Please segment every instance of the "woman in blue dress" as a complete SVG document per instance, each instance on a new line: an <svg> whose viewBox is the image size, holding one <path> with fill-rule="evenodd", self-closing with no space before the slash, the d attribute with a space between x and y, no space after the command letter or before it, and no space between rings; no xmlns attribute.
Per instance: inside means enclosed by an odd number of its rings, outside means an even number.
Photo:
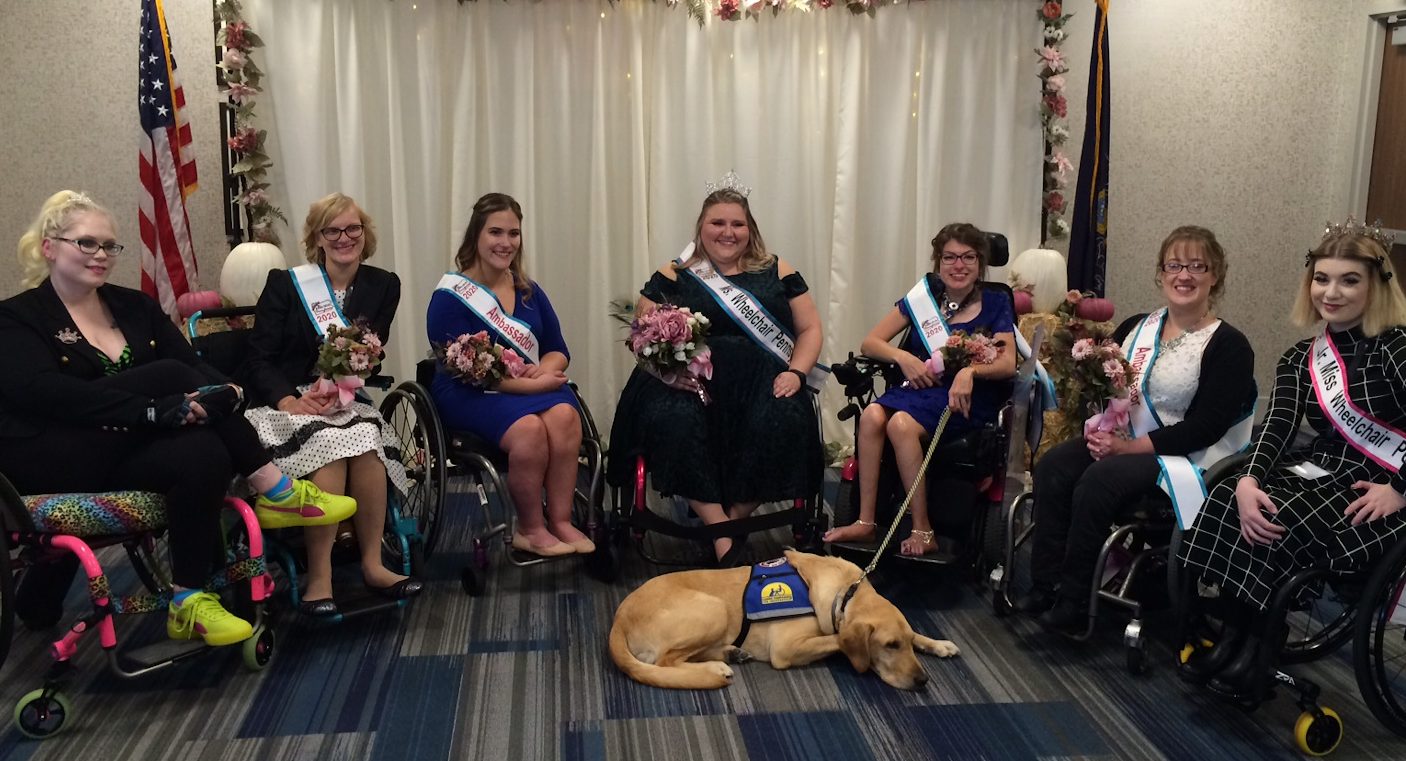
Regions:
<svg viewBox="0 0 1406 761"><path fill-rule="evenodd" d="M903 299L867 334L860 348L865 355L898 364L907 382L890 388L861 414L857 447L860 493L859 518L851 525L834 528L823 537L826 542L872 541L876 533L875 518L880 464L886 438L892 443L900 476L906 486L925 476L919 471L925 454L924 440L933 434L944 411L950 406L953 412L942 435L945 440L995 421L1000 407L1011 391L1009 381L1015 374L1014 315L1010 299L1001 291L981 289L989 250L988 238L980 229L968 223L954 223L943 228L932 241L934 272L924 275L948 332L986 332L1003 348L994 363L970 366L935 376L924 363L930 357L907 299ZM912 532L901 544L902 554L921 555L938 550L928 514L926 484L920 483L911 502ZM909 325L914 325L901 348L888 343Z"/></svg>
<svg viewBox="0 0 1406 761"><path fill-rule="evenodd" d="M455 379L440 364L430 389L442 422L451 430L468 431L496 445L508 455L508 489L518 512L512 544L515 549L545 556L593 552L594 543L570 523L582 433L579 413L565 373L570 358L554 308L539 285L525 276L522 266L521 207L511 196L492 192L478 199L455 259L460 274L474 288L490 292L489 315L495 307L508 319L487 320L452 290L442 284L431 297L426 320L431 344L442 344L463 335L486 331L498 345L512 345L501 331L530 330L531 336L517 336L519 346L536 342L539 356L520 377L504 379L490 391ZM546 493L545 521L541 503L544 488Z"/></svg>

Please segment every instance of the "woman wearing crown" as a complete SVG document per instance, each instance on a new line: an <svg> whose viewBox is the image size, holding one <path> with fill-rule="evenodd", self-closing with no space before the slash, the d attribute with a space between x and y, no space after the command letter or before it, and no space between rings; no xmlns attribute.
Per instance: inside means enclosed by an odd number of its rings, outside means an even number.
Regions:
<svg viewBox="0 0 1406 761"><path fill-rule="evenodd" d="M986 234L972 224L956 223L944 226L932 240L932 272L925 275L867 335L860 346L865 355L897 363L906 380L866 407L860 418L857 453L859 460L859 518L852 524L833 529L824 536L825 542L872 541L875 537L879 472L886 439L892 444L900 475L905 484L919 483L913 491L911 534L899 547L904 555L923 555L939 550L929 517L922 465L924 457L923 439L931 437L946 409L953 410L943 434L947 438L995 421L1002 400L1009 396L1009 379L1015 374L1014 315L1010 299L1000 291L981 289L990 245ZM1005 348L988 364L971 364L952 373L935 374L926 361L958 330L971 333L980 329ZM888 343L910 325L907 341L900 348Z"/></svg>
<svg viewBox="0 0 1406 761"><path fill-rule="evenodd" d="M805 280L789 264L768 251L748 203L746 188L740 188L731 172L720 187L711 186L696 222L693 243L678 260L665 265L643 286L635 313L642 315L665 303L688 308L712 321L707 341L712 353L713 377L706 381L708 402L697 392L699 381L684 376L665 381L637 367L623 389L613 424L608 480L619 487L632 482L635 455L645 455L655 490L687 498L694 512L708 525L745 517L761 503L814 496L819 490L823 466L817 421L808 387L823 343L819 316ZM713 545L721 563L732 564L741 552L742 542L720 537ZM788 336L789 351L762 336Z"/></svg>
<svg viewBox="0 0 1406 761"><path fill-rule="evenodd" d="M1220 590L1227 632L1205 653L1197 653L1181 668L1184 677L1232 698L1244 695L1268 675L1258 670L1280 651L1288 628L1266 619L1265 611L1275 591L1298 569L1325 565L1335 572L1363 568L1406 533L1406 472L1402 471L1406 434L1406 303L1386 254L1389 244L1381 232L1350 223L1331 227L1321 244L1308 255L1292 318L1304 327L1322 322L1323 331L1290 347L1279 360L1269 410L1242 475L1214 487L1179 553L1189 575ZM1304 418L1317 435L1304 447L1292 446Z"/></svg>

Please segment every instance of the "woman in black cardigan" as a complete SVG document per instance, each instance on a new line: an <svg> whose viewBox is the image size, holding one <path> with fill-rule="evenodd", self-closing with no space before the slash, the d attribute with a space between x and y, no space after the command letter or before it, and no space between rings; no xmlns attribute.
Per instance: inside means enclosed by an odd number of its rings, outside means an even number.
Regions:
<svg viewBox="0 0 1406 761"><path fill-rule="evenodd" d="M0 338L9 364L0 377L0 469L21 493L36 494L137 489L165 494L174 591L167 632L174 638L203 637L209 645L231 644L250 636L249 624L225 612L215 596L200 592L214 567L209 549L220 541L219 512L232 475L241 473L261 495L254 508L260 516L288 516L293 523L335 523L351 515L356 507L348 498L319 494L310 482L291 482L271 463L250 426L236 411L241 391L199 358L153 299L139 292L105 283L123 248L116 242L110 213L82 194L64 190L50 198L18 246L28 290L0 304ZM23 577L17 607L26 623L39 629L57 622L62 612L63 592L78 563L67 555L61 560L34 567Z"/></svg>
<svg viewBox="0 0 1406 761"><path fill-rule="evenodd" d="M353 497L359 506L353 524L359 546L363 581L370 590L392 598L406 598L419 593L422 583L387 569L382 563L381 541L385 525L388 478L403 495L409 486L403 465L386 451L394 451L399 443L375 408L359 400L346 407L337 406L337 391L319 392L310 387L317 378L315 367L322 339L304 299L321 299L311 287L296 285L301 274L325 285L322 292L347 322L364 320L382 341L387 341L400 296L400 281L395 274L363 263L376 252L376 231L369 216L349 197L336 192L313 203L305 221L303 245L308 264L287 271L271 270L257 305L248 358L241 374L249 391L251 408L245 413L277 464L291 475L308 478L326 491ZM306 528L307 584L299 610L305 614L322 618L339 612L332 598L331 555L337 532L335 525Z"/></svg>
<svg viewBox="0 0 1406 761"><path fill-rule="evenodd" d="M1015 604L1022 613L1037 614L1045 627L1068 635L1082 632L1087 624L1087 608L1097 555L1121 507L1134 503L1157 486L1166 458L1192 456L1226 439L1231 429L1251 414L1257 394L1253 374L1253 350L1242 332L1215 316L1212 307L1224 288L1227 268L1224 251L1211 231L1190 225L1176 229L1162 242L1155 276L1166 303L1158 312L1126 319L1113 336L1131 356L1137 349L1125 343L1136 329L1136 342L1146 349L1145 385L1138 383L1142 403L1153 409L1151 430L1132 439L1099 430L1056 446L1039 460L1034 469L1035 531L1032 552L1032 590ZM1135 371L1144 364L1134 359Z"/></svg>

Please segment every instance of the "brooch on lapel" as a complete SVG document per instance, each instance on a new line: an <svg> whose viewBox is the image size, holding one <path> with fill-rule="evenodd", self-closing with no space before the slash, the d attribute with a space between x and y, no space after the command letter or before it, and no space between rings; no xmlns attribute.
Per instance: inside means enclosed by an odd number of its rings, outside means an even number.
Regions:
<svg viewBox="0 0 1406 761"><path fill-rule="evenodd" d="M69 345L77 343L81 338L80 334L70 328L64 328L55 334L55 337L61 342Z"/></svg>

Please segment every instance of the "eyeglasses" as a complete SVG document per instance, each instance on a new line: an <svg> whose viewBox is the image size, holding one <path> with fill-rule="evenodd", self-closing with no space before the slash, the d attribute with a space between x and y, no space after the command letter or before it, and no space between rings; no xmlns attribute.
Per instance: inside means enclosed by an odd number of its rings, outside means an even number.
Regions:
<svg viewBox="0 0 1406 761"><path fill-rule="evenodd" d="M978 262L979 256L973 252L968 252L961 254L942 254L939 261L944 264L954 264L959 261L969 265Z"/></svg>
<svg viewBox="0 0 1406 761"><path fill-rule="evenodd" d="M73 239L55 236L51 236L51 239L70 243L77 247L82 253L92 256L97 254L100 250L104 252L110 257L114 257L118 255L124 250L124 246L115 242L102 243L95 239L88 237Z"/></svg>
<svg viewBox="0 0 1406 761"><path fill-rule="evenodd" d="M1161 271L1171 274L1179 274L1183 269L1192 274L1204 274L1210 271L1210 266L1207 262L1201 261L1196 261L1185 264L1174 261L1164 262L1161 266Z"/></svg>
<svg viewBox="0 0 1406 761"><path fill-rule="evenodd" d="M319 230L319 234L328 241L336 241L344 234L350 239L354 240L360 238L364 231L364 225L360 224L354 224L343 228L326 227Z"/></svg>

